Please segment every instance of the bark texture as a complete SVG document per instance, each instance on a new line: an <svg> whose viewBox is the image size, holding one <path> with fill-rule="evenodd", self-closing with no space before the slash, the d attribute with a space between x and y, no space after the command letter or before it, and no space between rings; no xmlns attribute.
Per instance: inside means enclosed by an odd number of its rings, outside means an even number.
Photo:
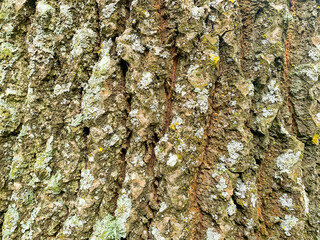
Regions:
<svg viewBox="0 0 320 240"><path fill-rule="evenodd" d="M0 0L0 222L2 239L88 239L92 240L149 239L157 240L178 239L211 240L256 239L320 239L319 153L320 113L320 2L316 0L59 0Z"/></svg>

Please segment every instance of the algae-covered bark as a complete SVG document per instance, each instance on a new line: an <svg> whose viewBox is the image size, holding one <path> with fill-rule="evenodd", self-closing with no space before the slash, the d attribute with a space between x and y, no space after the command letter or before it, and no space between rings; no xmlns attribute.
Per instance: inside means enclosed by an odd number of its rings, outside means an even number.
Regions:
<svg viewBox="0 0 320 240"><path fill-rule="evenodd" d="M0 6L0 222L2 239L153 239L157 240L174 239L320 239L319 181L320 87L318 80L320 73L320 2L308 0L271 0L267 1L229 0L176 0L1 0Z"/></svg>

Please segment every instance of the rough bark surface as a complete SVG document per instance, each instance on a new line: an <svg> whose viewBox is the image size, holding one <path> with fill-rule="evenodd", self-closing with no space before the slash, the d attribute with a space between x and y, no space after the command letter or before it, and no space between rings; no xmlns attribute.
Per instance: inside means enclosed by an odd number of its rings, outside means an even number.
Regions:
<svg viewBox="0 0 320 240"><path fill-rule="evenodd" d="M121 239L192 239L196 240L243 239L320 239L320 209L319 180L320 148L319 144L320 122L320 2L316 0L50 0L0 0L0 222L2 239L88 239L92 240Z"/></svg>

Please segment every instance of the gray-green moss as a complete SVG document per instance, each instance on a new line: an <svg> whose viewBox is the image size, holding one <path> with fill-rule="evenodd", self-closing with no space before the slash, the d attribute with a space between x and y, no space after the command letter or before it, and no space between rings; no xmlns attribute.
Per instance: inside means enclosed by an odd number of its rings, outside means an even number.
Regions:
<svg viewBox="0 0 320 240"><path fill-rule="evenodd" d="M20 124L20 117L18 111L14 107L9 105L8 103L1 99L0 100L0 136L11 133L11 132L15 131Z"/></svg>

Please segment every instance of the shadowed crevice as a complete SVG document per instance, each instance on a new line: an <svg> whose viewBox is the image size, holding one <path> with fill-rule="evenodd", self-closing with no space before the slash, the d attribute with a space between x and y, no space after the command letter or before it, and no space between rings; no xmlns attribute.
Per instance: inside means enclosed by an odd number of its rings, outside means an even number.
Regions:
<svg viewBox="0 0 320 240"><path fill-rule="evenodd" d="M177 49L175 45L176 44L174 44L171 49L172 63L171 71L171 75L169 78L169 82L167 85L165 82L166 102L165 122L165 125L162 132L162 136L166 133L172 120L172 112L173 96L173 92L175 85L176 77L177 73L177 69L179 62L179 54L177 53Z"/></svg>
<svg viewBox="0 0 320 240"><path fill-rule="evenodd" d="M95 1L96 7L95 6L96 11L96 15L97 27L97 31L96 29L98 38L97 42L98 48L99 50L101 47L102 40L101 37L101 26L100 13L100 9L98 1L97 0Z"/></svg>

